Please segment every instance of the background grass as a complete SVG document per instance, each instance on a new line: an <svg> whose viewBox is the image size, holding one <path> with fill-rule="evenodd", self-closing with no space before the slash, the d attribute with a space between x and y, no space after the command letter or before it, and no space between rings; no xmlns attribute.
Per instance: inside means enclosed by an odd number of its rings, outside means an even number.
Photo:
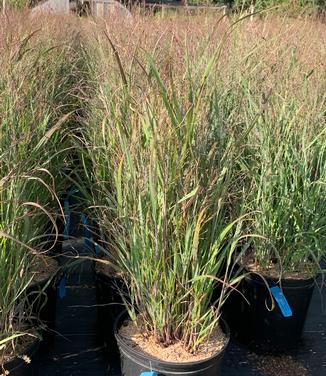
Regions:
<svg viewBox="0 0 326 376"><path fill-rule="evenodd" d="M73 124L73 113L77 108L76 98L78 81L75 66L78 62L74 53L77 35L70 26L61 29L59 19L49 17L41 20L30 20L27 14L13 14L0 17L0 229L1 233L0 242L0 341L11 338L0 349L1 363L17 350L21 337L14 337L21 333L35 334L35 329L29 326L31 312L26 304L28 287L33 283L34 259L46 253L58 234L56 226L57 218L62 216L59 198L66 192L69 183L65 177L65 169L68 163L71 146L67 136Z"/></svg>

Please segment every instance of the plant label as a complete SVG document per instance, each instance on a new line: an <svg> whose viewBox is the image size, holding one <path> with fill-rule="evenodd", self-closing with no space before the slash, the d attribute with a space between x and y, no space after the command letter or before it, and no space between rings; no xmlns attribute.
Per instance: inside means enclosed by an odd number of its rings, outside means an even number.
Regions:
<svg viewBox="0 0 326 376"><path fill-rule="evenodd" d="M275 286L271 288L271 292L279 307L284 317L289 317L293 316L293 313L285 296L281 290L278 286Z"/></svg>

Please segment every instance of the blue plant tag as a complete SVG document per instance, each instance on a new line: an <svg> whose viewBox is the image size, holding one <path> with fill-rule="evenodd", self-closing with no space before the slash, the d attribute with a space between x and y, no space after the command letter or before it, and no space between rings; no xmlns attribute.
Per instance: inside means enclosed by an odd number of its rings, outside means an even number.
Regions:
<svg viewBox="0 0 326 376"><path fill-rule="evenodd" d="M289 317L293 316L293 313L285 296L282 292L280 288L277 286L275 286L270 289L272 294L278 305L284 317Z"/></svg>
<svg viewBox="0 0 326 376"><path fill-rule="evenodd" d="M139 375L142 376L158 376L158 373L153 371L145 371L147 372L143 372Z"/></svg>
<svg viewBox="0 0 326 376"><path fill-rule="evenodd" d="M59 286L59 298L62 299L65 297L66 293L66 274L64 274L60 281L58 288Z"/></svg>
<svg viewBox="0 0 326 376"><path fill-rule="evenodd" d="M70 225L70 211L69 202L70 201L66 200L64 202L64 209L65 221L64 234L64 238L66 241L69 237Z"/></svg>

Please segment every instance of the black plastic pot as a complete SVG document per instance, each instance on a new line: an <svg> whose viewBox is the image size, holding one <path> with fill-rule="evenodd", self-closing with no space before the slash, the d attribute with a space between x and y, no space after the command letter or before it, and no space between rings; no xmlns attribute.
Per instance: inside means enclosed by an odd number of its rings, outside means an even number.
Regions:
<svg viewBox="0 0 326 376"><path fill-rule="evenodd" d="M108 276L100 272L96 272L96 282L97 304L98 304L97 311L97 334L98 342L104 346L106 354L110 359L115 359L119 357L119 352L116 340L114 334L114 323L116 319L120 314L125 309L120 295L119 290L123 289L123 283L122 279Z"/></svg>
<svg viewBox="0 0 326 376"><path fill-rule="evenodd" d="M222 350L213 356L204 360L186 363L186 362L179 363L162 361L142 353L127 345L119 334L118 332L123 323L128 319L128 315L126 311L123 311L115 322L114 327L115 336L119 347L121 364L121 371L123 376L138 376L143 372L155 371L161 376L217 376L221 375L220 366L226 349L228 344L230 335L228 325L223 321L221 321L223 330L227 337L227 342Z"/></svg>
<svg viewBox="0 0 326 376"><path fill-rule="evenodd" d="M23 359L19 357L15 358L7 363L3 365L4 370L8 371L10 376L39 376L39 358L38 354L39 346L39 341L35 340L25 352L23 355L29 358L30 362L28 363Z"/></svg>
<svg viewBox="0 0 326 376"><path fill-rule="evenodd" d="M311 299L314 287L314 279L304 280L287 279L283 280L280 285L276 279L268 278L264 277L270 288L274 286L280 287L292 311L293 315L285 318L279 306L276 301L273 310L269 310L272 306L272 302L270 292L262 278L254 274L245 277L240 285L239 290L246 298L250 304L247 303L240 294L234 292L227 303L226 308L226 317L230 325L232 333L242 342L248 344L251 349L257 352L262 353L270 352L275 353L281 352L295 348L300 344L302 333Z"/></svg>

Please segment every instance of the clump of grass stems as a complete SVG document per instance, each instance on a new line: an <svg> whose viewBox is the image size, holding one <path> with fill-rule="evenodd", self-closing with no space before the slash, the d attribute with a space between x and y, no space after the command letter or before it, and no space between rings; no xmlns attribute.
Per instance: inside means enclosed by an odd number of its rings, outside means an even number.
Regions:
<svg viewBox="0 0 326 376"><path fill-rule="evenodd" d="M112 264L124 277L129 293L130 303L126 302L130 317L154 337L159 344L166 346L180 340L188 351L195 352L208 338L218 325L222 306L230 291L240 281L231 277L232 257L240 236L241 219L230 218L226 206L232 176L231 171L235 156L235 140L231 128L226 138L223 124L216 119L212 107L216 98L214 86L209 83L220 49L209 58L207 50L204 59L196 64L186 58L184 76L174 79L172 70L160 72L152 55L148 54L143 62L137 61L142 70L143 83L139 86L133 83L134 76L126 76L119 54L107 33L106 45L112 47L118 68L104 80L96 63L94 75L100 77L84 130L84 150L81 156L84 161L87 182L90 186L92 207L108 244L107 256ZM213 301L214 291L219 291L217 301ZM138 60L136 53L133 59Z"/></svg>
<svg viewBox="0 0 326 376"><path fill-rule="evenodd" d="M291 98L273 99L269 102L267 111L257 113L255 99L248 92L250 119L256 118L250 132L241 166L242 171L245 176L245 187L243 191L243 207L247 210L253 212L251 230L264 236L252 240L251 248L255 262L265 271L276 268L279 276L288 273L299 273L314 276L320 268L320 262L324 254L326 212L325 199L325 156L325 130L322 126L322 116L318 113L314 114L315 107L311 108L310 118L300 115L300 104ZM325 106L325 98L322 98L323 106Z"/></svg>
<svg viewBox="0 0 326 376"><path fill-rule="evenodd" d="M74 40L77 34L73 33L71 39L62 39L63 33L55 19L42 20L36 28L31 21L26 23L21 15L13 15L1 18L2 25L0 37L0 93L0 215L0 364L4 363L22 349L19 346L23 334L36 335L35 329L30 328L31 313L30 307L26 305L28 287L32 284L35 260L49 251L48 240L54 231L57 237L56 217L61 215L59 197L68 187L63 171L68 157L69 146L66 135L76 103L74 93L77 89L74 49ZM18 20L20 25L18 34L15 26ZM49 233L49 221L53 225Z"/></svg>
<svg viewBox="0 0 326 376"><path fill-rule="evenodd" d="M259 271L279 278L291 275L302 277L315 276L320 269L320 262L324 255L326 208L324 200L325 190L325 118L326 98L324 94L326 81L320 68L318 58L311 63L303 59L303 51L298 50L297 43L286 41L272 54L277 57L269 62L263 60L259 65L256 58L262 46L258 44L247 57L245 69L249 72L255 72L255 78L244 72L238 85L238 96L242 98L242 108L238 115L247 136L242 145L242 156L238 161L239 169L236 173L240 183L238 191L241 211L253 213L249 231L262 236L252 238L245 248ZM274 39L268 39L265 44L274 46ZM308 35L301 35L302 42Z"/></svg>

